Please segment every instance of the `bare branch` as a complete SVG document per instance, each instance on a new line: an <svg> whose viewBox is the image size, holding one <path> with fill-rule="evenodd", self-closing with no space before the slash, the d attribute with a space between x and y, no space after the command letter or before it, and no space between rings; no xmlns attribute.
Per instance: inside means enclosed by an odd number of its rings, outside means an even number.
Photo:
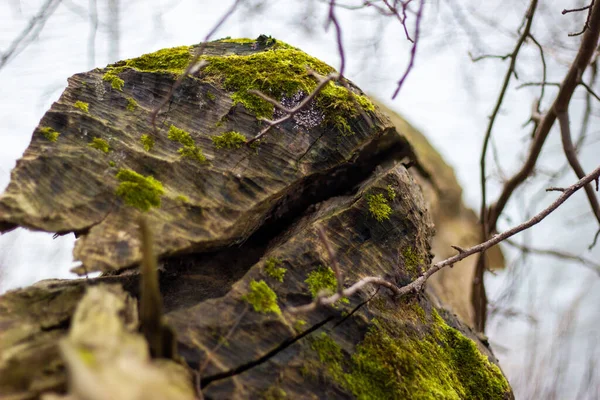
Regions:
<svg viewBox="0 0 600 400"><path fill-rule="evenodd" d="M420 291L431 276L443 268L451 266L460 261L474 254L482 253L501 242L539 223L555 210L577 191L599 177L600 177L600 165L594 171L567 188L558 198L547 207L537 214L525 222L494 236L487 241L471 247L453 256L434 264L418 278L414 281L407 285L400 287L380 277L365 277L340 293L325 297L319 296L311 303L304 306L288 308L289 312L306 312L311 311L320 306L329 305L333 304L343 297L349 297L367 285L375 285L385 287L391 290L395 296L402 296L414 292Z"/></svg>
<svg viewBox="0 0 600 400"><path fill-rule="evenodd" d="M592 4L580 8L570 9L563 9L562 14L564 15L568 13L583 11L587 9L590 9L593 3Z"/></svg>
<svg viewBox="0 0 600 400"><path fill-rule="evenodd" d="M272 104L279 109L288 114L276 120L271 120L264 118L260 119L265 122L267 125L260 133L246 143L247 145L251 145L255 141L259 140L268 133L271 128L275 127L288 120L303 109L307 105L312 101L315 97L330 81L339 79L341 77L336 73L332 73L324 77L309 69L309 74L314 76L320 81L316 88L295 107L291 109L285 107L275 100L257 90L251 90L247 92L258 96Z"/></svg>
<svg viewBox="0 0 600 400"><path fill-rule="evenodd" d="M579 85L580 85L584 87L590 95L597 99L599 101L600 101L600 97L593 91L591 87L584 82L580 80Z"/></svg>
<svg viewBox="0 0 600 400"><path fill-rule="evenodd" d="M523 251L535 254L548 256L558 258L563 260L572 261L579 263L591 269L599 275L600 275L600 264L575 254L559 251L552 249L541 249L522 245L512 240L508 239L503 242L522 251Z"/></svg>
<svg viewBox="0 0 600 400"><path fill-rule="evenodd" d="M564 15L570 12L578 11L582 11L586 9L588 9L588 11L585 23L581 31L580 31L576 33L569 33L568 36L571 37L578 36L582 34L589 28L589 24L593 5L594 5L594 0L592 0L590 5L587 5L589 6L578 9L572 9L570 10L564 9L562 13Z"/></svg>
<svg viewBox="0 0 600 400"><path fill-rule="evenodd" d="M342 40L342 36L341 27L337 18L335 14L335 10L336 0L330 0L330 4L326 29L330 22L334 25L336 33L336 39L338 50L340 57L340 62L339 75L343 77L345 70L345 54Z"/></svg>
<svg viewBox="0 0 600 400"><path fill-rule="evenodd" d="M540 96L537 103L537 107L535 111L539 114L540 110L539 107L542 103L545 92L545 85L547 78L547 63L546 65L544 50L542 46L535 38L531 33L528 34L530 40L535 44L539 51L542 64L542 80L541 91Z"/></svg>
<svg viewBox="0 0 600 400"><path fill-rule="evenodd" d="M416 17L415 28L415 36L411 50L410 55L410 60L408 65L403 75L399 81L396 89L393 95L392 94L392 99L395 99L414 65L415 58L420 35L420 26L422 18L425 0L421 0Z"/></svg>
<svg viewBox="0 0 600 400"><path fill-rule="evenodd" d="M28 24L20 34L0 56L0 69L2 69L8 62L22 51L32 42L36 39L42 30L45 24L61 2L61 0L47 0L40 8L37 14L31 18Z"/></svg>
<svg viewBox="0 0 600 400"><path fill-rule="evenodd" d="M541 86L543 88L546 86L551 86L560 87L560 83L554 82L526 82L517 86L516 89L518 90L525 87L537 86Z"/></svg>
<svg viewBox="0 0 600 400"><path fill-rule="evenodd" d="M383 3L389 8L390 14L396 16L399 21L403 27L405 33L406 39L412 43L415 41L411 38L407 28L406 21L407 17L406 12L408 6L412 0L405 1L401 1L402 11L402 16L396 6L397 2L393 5L389 3L389 0L383 0Z"/></svg>
<svg viewBox="0 0 600 400"><path fill-rule="evenodd" d="M588 248L588 250L590 250L594 248L597 243L598 239L600 236L600 229L597 231L592 242Z"/></svg>
<svg viewBox="0 0 600 400"><path fill-rule="evenodd" d="M486 54L475 57L469 52L468 54L472 62L477 62L484 59L499 59L504 60L508 59L511 55L512 54L500 55L494 55Z"/></svg>
<svg viewBox="0 0 600 400"><path fill-rule="evenodd" d="M561 136L564 152L567 159L577 177L581 179L586 175L577 157L571 138L569 116L568 112L567 110L558 113L558 118L561 131ZM592 187L590 183L584 188L592 209L596 218L600 225L600 205Z"/></svg>
<svg viewBox="0 0 600 400"><path fill-rule="evenodd" d="M593 4L590 22L590 28L585 32L577 55L562 83L561 87L550 109L543 117L536 129L529 153L524 164L518 172L504 184L502 191L496 202L490 208L488 216L488 232L494 231L499 217L515 189L521 185L534 169L544 143L556 119L557 112L566 109L577 85L581 74L588 66L597 46L600 30L600 1Z"/></svg>

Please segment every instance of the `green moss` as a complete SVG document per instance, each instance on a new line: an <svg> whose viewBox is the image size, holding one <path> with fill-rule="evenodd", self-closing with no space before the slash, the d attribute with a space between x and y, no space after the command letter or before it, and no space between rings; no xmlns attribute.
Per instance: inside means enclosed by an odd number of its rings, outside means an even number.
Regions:
<svg viewBox="0 0 600 400"><path fill-rule="evenodd" d="M392 185L387 185L387 195L389 200L392 201L395 199L396 195L396 193Z"/></svg>
<svg viewBox="0 0 600 400"><path fill-rule="evenodd" d="M233 38L228 37L227 38L218 40L219 42L228 43L247 44L253 44L257 41L255 39L243 38L231 39Z"/></svg>
<svg viewBox="0 0 600 400"><path fill-rule="evenodd" d="M110 150L110 147L107 141L101 138L97 137L95 137L88 145L88 146L103 152L107 154Z"/></svg>
<svg viewBox="0 0 600 400"><path fill-rule="evenodd" d="M169 140L175 141L185 146L193 147L195 145L194 141L191 136L188 132L176 127L172 124L169 129L168 136Z"/></svg>
<svg viewBox="0 0 600 400"><path fill-rule="evenodd" d="M126 204L137 208L143 211L147 211L152 207L160 207L161 203L161 197L164 193L162 183L151 176L146 177L131 170L127 169L120 169L117 174L116 177L120 182L117 188L116 194L124 200Z"/></svg>
<svg viewBox="0 0 600 400"><path fill-rule="evenodd" d="M301 332L306 324L307 323L305 320L301 319L297 319L294 323L293 325L293 329L297 332Z"/></svg>
<svg viewBox="0 0 600 400"><path fill-rule="evenodd" d="M283 400L288 398L287 393L281 388L277 386L270 386L266 391L262 393L261 398L263 400Z"/></svg>
<svg viewBox="0 0 600 400"><path fill-rule="evenodd" d="M129 111L134 111L138 106L138 104L136 100L132 98L128 98L127 101L126 109Z"/></svg>
<svg viewBox="0 0 600 400"><path fill-rule="evenodd" d="M55 143L60 135L60 133L50 127L41 127L40 129L40 133L48 140Z"/></svg>
<svg viewBox="0 0 600 400"><path fill-rule="evenodd" d="M419 274L419 267L424 261L414 249L410 247L406 247L402 250L402 254L404 261L404 265L407 272L415 274Z"/></svg>
<svg viewBox="0 0 600 400"><path fill-rule="evenodd" d="M184 195L180 195L176 196L175 200L180 203L185 204L191 203L190 202L189 197L188 197Z"/></svg>
<svg viewBox="0 0 600 400"><path fill-rule="evenodd" d="M87 113L89 113L89 103L88 103L81 101L76 101L73 105L74 107L79 109Z"/></svg>
<svg viewBox="0 0 600 400"><path fill-rule="evenodd" d="M201 149L196 146L193 139L189 133L171 124L168 135L168 139L179 143L183 145L178 151L182 157L190 158L197 161L197 162L202 163L206 161L206 159Z"/></svg>
<svg viewBox="0 0 600 400"><path fill-rule="evenodd" d="M252 305L255 311L261 313L274 313L281 316L281 311L277 303L277 295L268 285L264 280L257 281L253 280L249 283L250 292L242 297L243 300Z"/></svg>
<svg viewBox="0 0 600 400"><path fill-rule="evenodd" d="M392 210L383 194L379 193L380 194L367 194L366 197L367 202L369 211L372 217L376 219L379 222L389 219Z"/></svg>
<svg viewBox="0 0 600 400"><path fill-rule="evenodd" d="M279 282L283 282L284 276L287 271L286 268L280 267L278 266L281 264L281 260L271 257L265 261L264 268L265 273L270 277L279 281Z"/></svg>
<svg viewBox="0 0 600 400"><path fill-rule="evenodd" d="M316 270L309 273L305 282L308 286L313 297L317 297L322 291L329 293L330 295L337 292L337 279L333 270L329 267L319 266ZM342 298L339 302L345 303L349 303L348 298Z"/></svg>
<svg viewBox="0 0 600 400"><path fill-rule="evenodd" d="M115 167L116 165L116 163L115 162L111 160L110 162L109 160L109 166L111 167Z"/></svg>
<svg viewBox="0 0 600 400"><path fill-rule="evenodd" d="M107 67L107 71L103 76L103 80L110 82L113 89L122 91L125 82L117 75L127 69L134 69L144 72L167 72L177 74L182 74L192 58L191 49L190 45L166 49L163 49L153 53L146 54L136 58L120 61Z"/></svg>
<svg viewBox="0 0 600 400"><path fill-rule="evenodd" d="M110 82L112 88L116 90L122 91L124 84L124 80L118 77L117 72L118 71L114 71L110 70L104 74L102 80Z"/></svg>
<svg viewBox="0 0 600 400"><path fill-rule="evenodd" d="M267 50L249 55L211 56L203 56L209 63L202 71L202 78L220 85L231 93L235 104L239 103L260 118L272 118L274 109L273 105L255 95L247 93L251 90L258 90L280 100L284 96L290 97L301 91L307 94L313 91L317 85L317 79L307 73L306 66L322 75L326 75L334 71L332 67L313 57L288 45L277 41ZM352 133L349 120L360 115L351 96L354 96L359 105L366 111L374 111L374 105L365 96L351 94L343 87L330 81L316 97L317 106L324 112L324 123L331 125L345 133Z"/></svg>
<svg viewBox="0 0 600 400"><path fill-rule="evenodd" d="M433 332L420 337L415 333L409 333L402 327L391 328L375 320L351 356L345 356L340 346L326 334L322 334L311 342L311 349L315 351L321 363L325 366L329 379L348 390L358 399L504 399L510 387L498 367L491 363L478 349L475 343L455 329L450 327L435 313Z"/></svg>
<svg viewBox="0 0 600 400"><path fill-rule="evenodd" d="M177 47L164 49L138 57L133 59L125 60L124 65L119 68L133 68L141 71L150 72L158 71L167 72L171 72L177 74L182 74L192 59L191 46L181 46Z"/></svg>
<svg viewBox="0 0 600 400"><path fill-rule="evenodd" d="M316 352L320 361L326 365L330 373L338 377L342 371L341 363L344 358L341 347L325 332L321 332L321 334L315 337L311 337L310 344L310 348Z"/></svg>
<svg viewBox="0 0 600 400"><path fill-rule="evenodd" d="M214 101L216 100L216 95L209 91L207 91L206 94L206 96L209 100Z"/></svg>
<svg viewBox="0 0 600 400"><path fill-rule="evenodd" d="M145 151L150 152L154 146L155 142L155 141L153 137L147 134L143 134L140 138L140 142L142 145Z"/></svg>
<svg viewBox="0 0 600 400"><path fill-rule="evenodd" d="M241 146L247 142L245 136L238 132L234 131L229 131L220 135L212 137L212 141L217 149L221 149L225 148L232 149L237 149L241 147Z"/></svg>
<svg viewBox="0 0 600 400"><path fill-rule="evenodd" d="M189 158L194 160L198 162L199 163L203 163L207 160L206 159L201 149L195 146L191 147L187 146L184 146L178 150L178 153L184 158Z"/></svg>

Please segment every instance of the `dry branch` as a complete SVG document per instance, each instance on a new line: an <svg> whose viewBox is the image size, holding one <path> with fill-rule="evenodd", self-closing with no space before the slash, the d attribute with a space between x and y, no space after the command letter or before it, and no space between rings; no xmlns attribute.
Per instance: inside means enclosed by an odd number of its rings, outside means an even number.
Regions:
<svg viewBox="0 0 600 400"><path fill-rule="evenodd" d="M319 296L312 303L298 307L290 308L290 312L306 312L311 311L322 305L329 305L333 304L344 297L349 297L367 285L375 285L385 287L391 290L395 296L401 296L422 290L428 279L434 274L443 268L451 266L469 256L483 252L509 238L539 223L566 201L572 195L577 191L600 177L600 165L594 171L567 188L556 200L543 210L525 222L494 236L488 240L484 242L466 249L451 257L434 264L416 280L405 286L399 287L389 281L379 277L365 277L340 293L325 297Z"/></svg>
<svg viewBox="0 0 600 400"><path fill-rule="evenodd" d="M332 73L324 77L309 69L309 74L314 75L319 81L319 83L315 89L299 103L296 107L289 109L284 106L274 99L257 90L251 90L247 92L253 94L274 105L278 109L286 114L286 115L276 120L271 120L264 118L260 118L268 125L257 135L248 141L246 145L250 145L255 141L259 140L268 133L270 129L277 126L293 117L293 116L299 112L312 101L321 90L332 80L336 80L340 78L340 74Z"/></svg>

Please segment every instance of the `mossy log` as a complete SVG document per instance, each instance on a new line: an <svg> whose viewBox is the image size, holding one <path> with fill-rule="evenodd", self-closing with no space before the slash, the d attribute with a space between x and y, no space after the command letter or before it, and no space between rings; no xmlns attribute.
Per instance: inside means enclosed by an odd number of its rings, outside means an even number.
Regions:
<svg viewBox="0 0 600 400"><path fill-rule="evenodd" d="M378 275L400 286L414 280L430 265L433 224L423 194L413 174L399 161L405 158L415 161L420 172L425 170L408 138L349 81L355 101L343 86L331 82L304 113L274 129L255 148L243 144L263 127L258 117L278 117L272 106L247 92L256 88L291 106L302 99L317 83L305 66L325 75L334 69L286 44L262 36L256 40L223 40L209 43L200 69L184 80L153 126L149 118L199 46L172 48L72 77L65 92L43 118L0 203L0 224L5 230L18 226L60 233L74 232L79 236L74 254L84 263L80 270L111 272L95 279L44 282L0 296L0 398L20 399L43 398L194 398L194 388L210 399L354 398L365 399L511 399L512 393L490 350L469 329L426 292L396 299L386 288L369 287L329 307L302 314L292 312L293 307L311 302L316 295L337 290L329 248L333 251L346 286L365 276ZM136 272L143 253L137 220L144 213L159 261L161 302L143 291L155 286ZM157 343L140 333L136 298L140 302L142 320L151 318L175 334L176 354L155 358ZM44 126L59 135L44 135ZM149 313L147 298L154 299L152 308Z"/></svg>

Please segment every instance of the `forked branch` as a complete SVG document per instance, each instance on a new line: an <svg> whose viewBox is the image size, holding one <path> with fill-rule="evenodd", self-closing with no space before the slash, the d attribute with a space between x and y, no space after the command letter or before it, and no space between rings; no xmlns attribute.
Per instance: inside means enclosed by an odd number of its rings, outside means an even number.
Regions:
<svg viewBox="0 0 600 400"><path fill-rule="evenodd" d="M395 296L401 296L422 290L425 284L430 277L442 269L453 265L458 262L472 255L481 253L509 238L539 223L554 211L576 192L593 181L599 179L600 175L600 165L595 170L564 190L558 198L543 210L525 222L492 237L488 240L484 242L466 249L451 257L431 265L429 269L414 281L405 286L399 287L391 282L380 277L365 277L340 293L336 293L330 296L319 296L311 303L304 306L290 308L290 312L306 312L311 311L322 305L329 305L333 304L342 298L347 297L352 295L362 288L368 285L382 286L391 290Z"/></svg>

